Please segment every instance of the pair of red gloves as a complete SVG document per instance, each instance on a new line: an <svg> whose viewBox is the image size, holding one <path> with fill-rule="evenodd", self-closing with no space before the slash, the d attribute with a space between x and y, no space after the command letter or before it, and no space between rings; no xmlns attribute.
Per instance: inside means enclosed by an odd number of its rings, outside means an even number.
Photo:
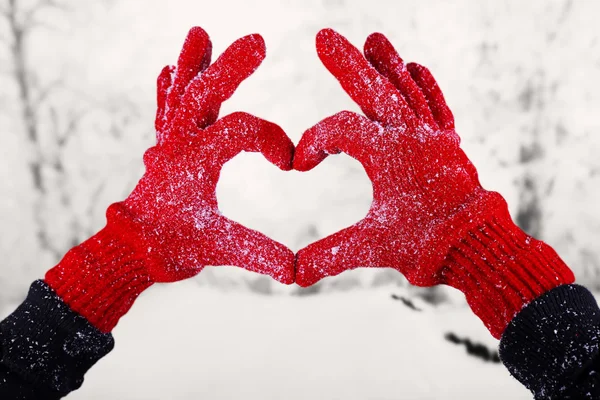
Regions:
<svg viewBox="0 0 600 400"><path fill-rule="evenodd" d="M573 274L549 246L526 235L511 221L504 198L481 187L474 167L460 147L453 117L434 78L425 67L413 63L405 64L383 34L373 34L365 41L364 55L343 37L328 28L317 35L317 52L323 63L366 115L343 111L307 130L296 148L279 126L242 112L218 119L220 106L265 58L264 40L257 34L238 39L211 65L211 42L202 28L193 28L187 37L176 67L165 67L158 78L157 145L148 150L143 158L147 171L127 200L109 206L106 226L98 234L68 252L60 263L46 274L45 280L67 304L103 332L110 332L141 292L156 282L170 282L192 277L208 265L234 265L271 276L282 283L308 286L325 277L358 267L392 267L403 273L412 284L423 286L448 284L464 292L471 307L498 339L510 320L526 304L548 290L574 280ZM272 163L284 170L310 171L330 154L344 152L361 162L373 184L373 203L366 218L354 225L294 253L285 246L224 217L218 210L215 188L223 165L242 151L260 152Z"/></svg>

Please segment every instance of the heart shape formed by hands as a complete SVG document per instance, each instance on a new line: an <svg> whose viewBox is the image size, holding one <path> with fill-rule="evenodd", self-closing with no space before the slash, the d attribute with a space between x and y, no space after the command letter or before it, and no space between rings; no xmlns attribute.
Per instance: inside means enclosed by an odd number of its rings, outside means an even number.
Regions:
<svg viewBox="0 0 600 400"><path fill-rule="evenodd" d="M292 251L296 252L309 244L354 224L366 216L372 203L372 184L359 162L346 155L328 158L319 167L307 172L293 171L283 171L265 162L261 154L244 153L237 156L223 167L217 188L217 197L220 211L227 217L248 227L263 233L275 240L288 246Z"/></svg>
<svg viewBox="0 0 600 400"><path fill-rule="evenodd" d="M233 265L266 274L283 283L308 286L322 279L356 267L391 267L402 273L413 284L423 286L448 284L464 292L471 307L497 338L511 319L526 303L560 284L574 282L573 273L549 246L528 236L513 223L505 201L498 193L486 191L479 182L476 170L462 150L451 113L433 76L425 67L412 63L406 65L386 38L381 33L368 36L363 54L342 36L328 28L317 34L317 51L322 62L364 112L364 116L346 110L324 120L305 132L296 148L280 126L240 111L218 119L220 107L263 61L266 52L264 41L259 35L249 35L234 42L214 63L210 63L212 46L207 34L200 28L193 28L187 37L176 67L165 67L158 78L156 129L158 143L143 155L147 171L128 198L107 208L107 225L94 236L68 252L60 263L46 273L46 283L72 308L104 332L109 332L141 292L156 282L171 282L191 277L210 265ZM329 155L344 152L361 162L372 183L373 201L367 217L355 224L306 247L295 254L282 244L223 216L217 206L216 187L223 165L242 151L259 152L280 169L306 171L315 167Z"/></svg>
<svg viewBox="0 0 600 400"><path fill-rule="evenodd" d="M363 266L393 267L401 271L413 284L432 285L442 282L440 275L414 266L440 265L439 257L447 255L449 243L437 240L448 227L431 221L449 221L459 208L473 201L495 201L479 184L476 171L459 147L459 140L454 130L453 118L434 79L424 67L416 64L405 64L382 34L371 35L367 40L364 56L342 36L328 28L317 35L317 52L323 63L361 108L367 117L346 111L326 119L307 131L296 148L278 126L244 113L234 113L217 121L220 104L232 95L237 86L256 69L264 57L264 43L260 35L251 35L234 42L214 64L210 65L211 42L201 28L193 28L189 34L176 67L165 67L158 79L157 145L145 154L147 173L129 198L123 203L128 212L159 231L160 238L168 238L169 244L160 256L172 261L171 267L162 265L151 272L153 281L179 280L197 273L201 267L209 265L234 265L270 275L281 282L309 286L324 277L338 274L345 270ZM373 184L374 200L368 215L358 223L302 249L295 256L283 245L226 218L219 212L215 191L222 165L242 151L258 151L279 168L306 171L315 167L328 155L344 151L362 164ZM177 229L165 222L178 220Z"/></svg>
<svg viewBox="0 0 600 400"><path fill-rule="evenodd" d="M475 169L459 146L460 140L454 130L453 117L436 82L427 69L417 64L405 65L385 36L375 33L366 40L364 56L342 36L329 28L317 34L317 52L323 63L367 116L345 111L326 119L304 133L293 157L293 168L302 172L314 168L328 155L344 151L362 164L372 182L374 198L369 214L358 223L300 250L294 260L294 279L300 286L308 286L323 278L357 267L392 267L403 273L412 284L427 286L443 283L441 264L451 245L449 231L457 226L467 228L478 222L473 213L481 203L503 206L503 199L481 188ZM211 176L206 186L195 184L178 191L170 201L176 204L174 215L180 212L181 204L193 204L192 197L201 193L202 207L192 207L190 214L201 227L200 232L203 254L219 254L194 260L202 265L230 264L266 273L285 283L293 282L288 272L283 280L280 271L290 271L290 267L280 265L290 257L271 258L275 254L282 254L280 245L219 215L214 188L222 165L242 150L261 151L281 166L292 155L293 146L279 127L264 123L246 114L235 114L224 118L199 134L193 147L204 149L192 157L201 159L203 175ZM242 54L221 63L234 73L230 81L219 78L199 89L192 84L185 88L192 97L182 94L181 107L170 122L169 95L179 90L177 77L171 85L168 79L173 70L166 68L159 78L159 115L156 120L159 144L167 134L178 136L177 148L196 137L194 130L211 124L216 120L220 103L212 99L226 86L220 102L229 97L239 82L248 75L245 67L252 59L239 43L233 45ZM196 76L205 63L202 49L206 40L190 34L176 70L184 72L185 80ZM201 75L210 79L220 73L219 60ZM181 165L173 161L172 173L181 173ZM161 203L152 214L163 215L165 206ZM467 217L472 223L452 224ZM196 176L199 165L192 165L191 174ZM184 256L192 250L182 244ZM151 188L142 186L140 192L147 193ZM171 125L178 131L170 134ZM146 155L147 165L153 157ZM206 162L210 154L215 160ZM226 60L229 49L221 58ZM189 175L189 165L184 168ZM158 170L170 170L162 166Z"/></svg>

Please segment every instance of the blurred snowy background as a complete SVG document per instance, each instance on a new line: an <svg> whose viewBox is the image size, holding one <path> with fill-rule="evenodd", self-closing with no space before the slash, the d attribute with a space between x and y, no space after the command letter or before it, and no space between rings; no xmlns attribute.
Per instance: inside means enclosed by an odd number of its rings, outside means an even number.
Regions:
<svg viewBox="0 0 600 400"><path fill-rule="evenodd" d="M600 291L600 122L596 115L600 105L600 3L592 0L519 1L443 0L274 0L270 1L110 0L0 0L0 309L5 317L24 297L29 284L57 262L65 251L103 227L106 206L127 196L143 172L142 153L154 143L155 78L164 65L174 63L188 29L199 24L211 35L216 56L237 37L259 31L268 45L266 61L225 106L222 115L239 109L279 123L296 143L306 128L341 109L357 109L320 63L314 49L314 36L321 27L334 27L359 47L373 30L386 33L405 59L427 65L437 78L455 115L465 151L477 166L484 186L504 194L520 227L551 244L575 271L579 282ZM490 361L468 355L462 337L494 349L496 343L464 305L460 294L448 289L423 290L408 287L397 272L389 270L357 270L326 280L312 288L283 287L265 278L231 267L206 268L196 280L149 290L116 329L117 349L91 372L84 386L72 399L425 399L530 399L528 392L511 379L500 364ZM331 157L317 169L305 174L280 172L255 154L243 154L225 166L218 190L223 213L296 249L359 220L368 210L372 197L370 184L360 164L345 155Z"/></svg>

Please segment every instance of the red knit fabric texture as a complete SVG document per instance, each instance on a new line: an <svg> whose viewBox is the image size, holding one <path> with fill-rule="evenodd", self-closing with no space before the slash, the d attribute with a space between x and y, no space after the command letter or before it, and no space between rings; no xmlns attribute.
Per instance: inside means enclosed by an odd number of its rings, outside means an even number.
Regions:
<svg viewBox="0 0 600 400"><path fill-rule="evenodd" d="M524 306L542 294L560 285L573 283L575 279L573 273L552 248L542 241L537 240L526 234L513 223L506 208L496 212L484 223L469 230L451 250L446 259L445 266L442 270L443 282L465 293L467 301L474 312L483 322L493 336L499 339L510 321Z"/></svg>
<svg viewBox="0 0 600 400"><path fill-rule="evenodd" d="M46 282L63 300L74 311L85 317L93 325L103 332L110 332L120 319L130 308L137 297L153 283L147 271L148 260L143 250L135 247L146 246L140 242L127 241L137 236L114 225L106 227L89 239L70 250L56 267L48 271L45 277Z"/></svg>
<svg viewBox="0 0 600 400"><path fill-rule="evenodd" d="M415 63L405 64L386 37L377 33L367 38L363 54L342 36L328 28L317 34L317 51L321 61L365 114L343 111L322 121L305 132L296 148L293 168L303 171L312 169L330 155L344 152L358 160L363 166L373 185L373 203L366 217L354 225L310 245L297 253L296 280L300 286L308 286L327 276L332 276L356 267L391 267L403 273L411 284L422 286L449 284L464 292L470 305L495 337L499 337L514 314L535 297L561 284L573 282L573 274L550 247L527 236L512 223L505 200L497 193L488 191L480 185L476 169L460 147L460 139L455 130L454 118L437 83L427 68Z"/></svg>

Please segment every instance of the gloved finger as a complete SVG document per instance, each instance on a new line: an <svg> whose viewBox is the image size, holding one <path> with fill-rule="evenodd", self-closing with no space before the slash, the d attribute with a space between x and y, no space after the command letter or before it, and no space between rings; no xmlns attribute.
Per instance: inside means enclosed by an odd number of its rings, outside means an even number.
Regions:
<svg viewBox="0 0 600 400"><path fill-rule="evenodd" d="M419 119L436 130L438 127L427 102L422 92L413 79L406 67L402 59L387 38L382 33L373 33L367 39L364 46L364 53L366 58L380 74L387 78L402 94L411 108Z"/></svg>
<svg viewBox="0 0 600 400"><path fill-rule="evenodd" d="M296 258L296 283L303 287L307 287L326 277L337 275L347 270L363 267L374 267L391 266L385 261L386 246L385 242L380 242L381 235L364 220L355 225L338 232L330 236L309 245L298 252Z"/></svg>
<svg viewBox="0 0 600 400"><path fill-rule="evenodd" d="M293 166L297 171L308 171L315 167L329 155L344 152L365 165L378 155L378 149L383 147L386 139L381 126L358 114L348 111L343 111L325 119L306 131L296 147Z"/></svg>
<svg viewBox="0 0 600 400"><path fill-rule="evenodd" d="M367 117L388 126L401 126L405 123L410 127L416 126L414 114L401 94L387 79L383 79L381 75L373 68L356 47L351 44L347 39L331 29L324 29L318 33L316 41L318 55L325 66L340 83L343 88L360 107Z"/></svg>
<svg viewBox="0 0 600 400"><path fill-rule="evenodd" d="M430 71L425 67L419 64L414 63L410 63L406 66L409 72L416 83L421 89L429 105L435 119L440 128L446 130L452 130L455 128L453 115L445 100L442 92Z"/></svg>
<svg viewBox="0 0 600 400"><path fill-rule="evenodd" d="M188 87L182 99L176 122L179 126L183 126L187 123L191 123L192 127L203 129L216 121L221 104L226 100L231 97L240 84L255 71L265 58L266 50L263 38L257 34L252 34L239 39L226 49L221 56L200 75L193 80Z"/></svg>
<svg viewBox="0 0 600 400"><path fill-rule="evenodd" d="M174 70L174 66L165 66L159 75L157 79L157 111L155 121L155 128L158 136L162 132L167 121L165 113L166 109L166 103L167 95L168 91L172 84L172 74Z"/></svg>
<svg viewBox="0 0 600 400"><path fill-rule="evenodd" d="M228 265L237 266L255 272L267 275L280 282L286 284L294 284L295 272L294 264L295 258L294 253L284 245L275 241L261 233L250 229L223 216L219 216L216 220L211 221L210 231L214 233L214 240L205 248L201 249L205 265Z"/></svg>
<svg viewBox="0 0 600 400"><path fill-rule="evenodd" d="M183 94L186 88L192 80L208 67L210 63L212 51L212 44L207 33L201 27L193 27L189 31L179 56L172 87L169 93L167 101L168 107L174 113L180 103Z"/></svg>
<svg viewBox="0 0 600 400"><path fill-rule="evenodd" d="M235 112L221 119L205 130L203 136L209 138L214 145L213 153L219 165L223 165L242 151L262 153L267 160L283 170L291 170L294 151L293 143L280 126L244 112Z"/></svg>

